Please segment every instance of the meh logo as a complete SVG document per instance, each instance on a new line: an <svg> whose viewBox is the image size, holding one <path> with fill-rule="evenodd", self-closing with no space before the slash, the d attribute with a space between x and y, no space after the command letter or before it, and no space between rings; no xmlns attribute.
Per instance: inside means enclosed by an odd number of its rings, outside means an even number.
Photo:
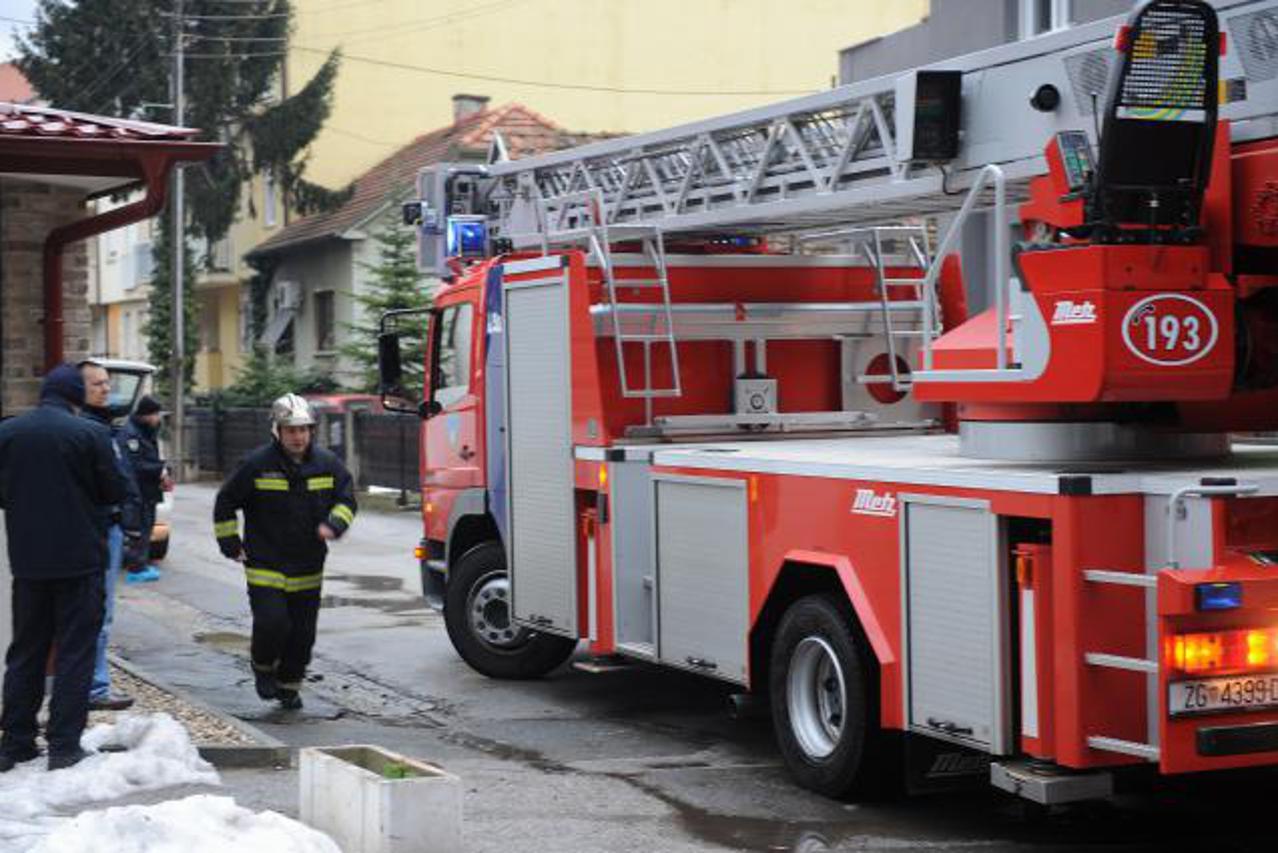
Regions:
<svg viewBox="0 0 1278 853"><path fill-rule="evenodd" d="M1076 302L1072 300L1057 300L1055 306L1051 325L1067 325L1092 324L1097 321L1095 305L1090 301Z"/></svg>
<svg viewBox="0 0 1278 853"><path fill-rule="evenodd" d="M897 498L889 493L879 494L872 489L857 488L851 509L851 513L881 517L895 517L897 513Z"/></svg>

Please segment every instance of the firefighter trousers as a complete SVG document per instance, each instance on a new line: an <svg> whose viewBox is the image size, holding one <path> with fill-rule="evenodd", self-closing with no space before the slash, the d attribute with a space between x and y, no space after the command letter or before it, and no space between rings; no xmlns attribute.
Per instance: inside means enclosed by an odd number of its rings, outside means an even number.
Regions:
<svg viewBox="0 0 1278 853"><path fill-rule="evenodd" d="M250 650L254 669L261 671L273 671L281 688L299 690L314 647L321 594L318 588L295 591L259 586L249 586L249 594L253 623Z"/></svg>

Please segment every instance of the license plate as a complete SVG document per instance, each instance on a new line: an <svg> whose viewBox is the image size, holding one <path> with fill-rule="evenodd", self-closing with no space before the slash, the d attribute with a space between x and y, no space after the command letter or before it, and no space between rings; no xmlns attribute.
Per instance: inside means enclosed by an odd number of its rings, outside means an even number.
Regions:
<svg viewBox="0 0 1278 853"><path fill-rule="evenodd" d="M1171 716L1209 712L1278 707L1278 673L1253 676L1241 676L1177 682L1169 684L1169 712Z"/></svg>

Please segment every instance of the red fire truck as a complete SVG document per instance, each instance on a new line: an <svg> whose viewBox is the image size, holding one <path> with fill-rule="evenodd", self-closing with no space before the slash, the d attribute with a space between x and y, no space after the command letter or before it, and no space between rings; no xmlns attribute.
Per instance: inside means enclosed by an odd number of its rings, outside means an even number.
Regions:
<svg viewBox="0 0 1278 853"><path fill-rule="evenodd" d="M801 785L837 797L868 789L903 761L917 785L977 777L1044 804L1107 795L1117 774L1144 767L1166 774L1278 764L1278 450L1230 436L1278 428L1278 2L1153 0L1125 19L1105 21L761 109L523 160L430 167L404 215L420 228L420 265L444 279L429 315L428 393L420 403L403 392L396 326L419 318L388 314L380 344L386 402L422 415L423 584L466 663L493 678L535 678L556 669L585 640L592 655L690 670L768 698L783 760Z"/></svg>

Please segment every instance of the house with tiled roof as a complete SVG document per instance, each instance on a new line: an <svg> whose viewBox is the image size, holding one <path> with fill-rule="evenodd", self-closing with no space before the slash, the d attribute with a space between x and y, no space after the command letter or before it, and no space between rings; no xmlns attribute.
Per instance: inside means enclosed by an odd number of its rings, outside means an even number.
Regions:
<svg viewBox="0 0 1278 853"><path fill-rule="evenodd" d="M571 133L520 103L487 109L487 97L460 95L454 97L455 119L451 125L423 134L355 179L351 197L336 210L295 220L250 251L247 257L260 267L271 270L272 282L268 297L268 313L258 343L303 369L318 369L341 380L353 381L357 374L339 357L351 323L363 322L355 296L371 277L366 268L379 262L377 243L371 237L380 229L398 223L401 203L413 194L416 176L421 167L444 161L485 162L496 144L512 159L580 144L599 137Z"/></svg>

